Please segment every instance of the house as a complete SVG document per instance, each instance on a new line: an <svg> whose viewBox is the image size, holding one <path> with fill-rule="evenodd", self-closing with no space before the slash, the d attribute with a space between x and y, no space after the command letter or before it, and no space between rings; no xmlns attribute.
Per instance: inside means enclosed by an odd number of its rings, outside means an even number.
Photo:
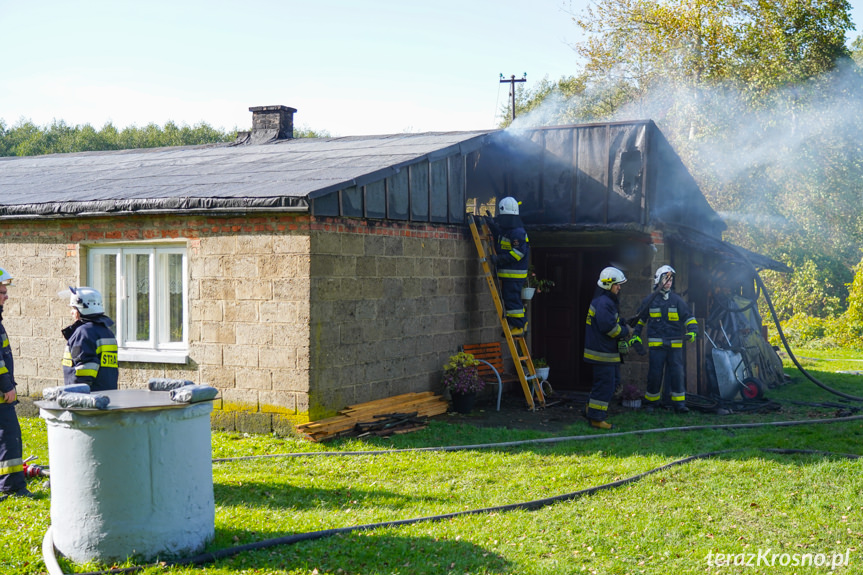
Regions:
<svg viewBox="0 0 863 575"><path fill-rule="evenodd" d="M122 387L145 387L149 377L176 377L213 385L221 390L212 423L220 429L285 432L295 423L326 416L347 405L412 391L438 390L442 365L459 344L498 339L501 331L465 222L466 209L484 209L506 194L521 199L537 270L558 282L555 291L531 305L534 355L547 355L555 369L555 388L579 390L588 385L579 359L584 315L598 271L613 261L628 269L631 299L645 295L656 262L674 264L699 310L707 270L737 253L720 239L724 226L652 121L544 128L518 133L497 130L292 140L294 109L283 106L253 107L253 128L233 144L0 158L0 264L17 277L3 318L14 347L19 394L35 397L63 380L60 365L64 342L58 330L69 322L68 310L56 293L69 285L90 285L103 291L107 312L117 323ZM763 267L782 265L751 253Z"/></svg>

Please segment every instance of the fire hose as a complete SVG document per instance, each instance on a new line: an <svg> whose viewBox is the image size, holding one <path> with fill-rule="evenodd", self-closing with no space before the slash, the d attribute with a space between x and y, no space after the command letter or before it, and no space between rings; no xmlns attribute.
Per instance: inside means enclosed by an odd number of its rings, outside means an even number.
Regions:
<svg viewBox="0 0 863 575"><path fill-rule="evenodd" d="M156 566L167 567L189 565L202 565L233 556L240 553L324 538L334 535L450 519L463 516L519 510L535 510L564 501L572 500L631 483L658 472L697 460L754 449L764 452L786 455L803 454L814 454L856 459L861 455L814 450L763 448L739 448L692 455L617 481L547 498L486 508L462 511L447 514L329 529L285 536L222 549L168 562L76 574L81 575L107 575L136 572ZM601 439L625 435L711 429L748 428L770 426L792 426L810 424L824 424L863 420L863 416L851 416L824 420L824 419L701 426L689 426L552 438L543 438L488 444L368 451L338 452L302 452L213 459L213 463L279 457L376 455L399 453L433 451L449 451L516 446L531 444L593 439ZM50 526L44 536L42 546L43 559L50 575L66 575L59 566L55 553Z"/></svg>
<svg viewBox="0 0 863 575"><path fill-rule="evenodd" d="M785 335L782 329L781 324L769 294L761 278L757 268L749 259L743 251L731 246L747 265L751 267L759 292L763 294L771 314L779 336L788 355L798 370L810 381L825 391L852 401L863 401L863 397L855 396L839 391L828 386L813 376L801 365L792 351Z"/></svg>

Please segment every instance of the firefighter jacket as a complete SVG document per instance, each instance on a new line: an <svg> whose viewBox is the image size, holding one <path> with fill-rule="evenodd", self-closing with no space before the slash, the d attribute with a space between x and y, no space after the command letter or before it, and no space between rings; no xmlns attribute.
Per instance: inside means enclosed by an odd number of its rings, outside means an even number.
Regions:
<svg viewBox="0 0 863 575"><path fill-rule="evenodd" d="M497 221L489 220L489 227L495 241L495 249L497 256L497 276L502 279L526 279L528 274L529 239L519 217L511 215L503 215L498 217Z"/></svg>
<svg viewBox="0 0 863 575"><path fill-rule="evenodd" d="M602 364L621 363L621 358L618 346L618 341L627 336L629 331L619 314L619 299L617 295L607 290L602 290L591 302L586 320L585 344L584 349L584 360L589 363Z"/></svg>
<svg viewBox="0 0 863 575"><path fill-rule="evenodd" d="M648 347L658 347L663 346L682 349L684 333L697 330L697 322L683 298L674 292L670 291L665 293L660 292L651 294L644 299L639 309L645 310L640 314L635 333L640 333L644 325L647 324L647 339Z"/></svg>
<svg viewBox="0 0 863 575"><path fill-rule="evenodd" d="M110 318L102 314L88 316L83 316L78 321L62 330L67 343L63 359L64 383L68 385L85 383L89 385L92 391L100 391L118 389L118 348L115 336L111 329L113 322Z"/></svg>
<svg viewBox="0 0 863 575"><path fill-rule="evenodd" d="M16 387L16 383L14 379L14 364L10 344L7 333L2 323L2 306L0 306L0 393L4 394L12 390Z"/></svg>

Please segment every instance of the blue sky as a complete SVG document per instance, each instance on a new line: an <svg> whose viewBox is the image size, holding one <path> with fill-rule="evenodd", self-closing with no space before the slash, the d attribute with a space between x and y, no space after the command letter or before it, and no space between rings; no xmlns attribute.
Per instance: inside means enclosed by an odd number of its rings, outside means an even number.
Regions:
<svg viewBox="0 0 863 575"><path fill-rule="evenodd" d="M436 0L430 3L401 0L205 0L153 0L129 2L124 0L0 0L0 31L5 54L0 63L0 116L9 126L24 118L43 126L55 119L74 125L88 123L99 129L108 121L117 126L175 123L193 125L202 121L220 129L247 129L251 123L250 106L282 104L296 108L295 125L340 135L485 129L495 128L508 97L508 84L501 84L498 77L527 74L528 87L547 76L551 80L577 72L579 60L569 45L582 39L568 12L580 13L589 0ZM852 1L854 22L863 22L863 0Z"/></svg>

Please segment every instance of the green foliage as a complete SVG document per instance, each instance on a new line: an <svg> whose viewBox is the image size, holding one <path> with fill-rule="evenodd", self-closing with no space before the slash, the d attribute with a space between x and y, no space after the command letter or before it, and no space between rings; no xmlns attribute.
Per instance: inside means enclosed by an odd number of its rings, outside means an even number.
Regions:
<svg viewBox="0 0 863 575"><path fill-rule="evenodd" d="M29 121L22 120L10 128L0 118L0 156L33 156L46 154L182 146L189 146L233 142L236 138L236 130L224 132L202 123L191 126L185 125L179 126L170 120L162 127L152 123L142 127L132 126L119 130L109 121L98 131L89 124L70 126L61 120L56 120L46 127L40 127ZM327 138L331 135L326 131L303 127L294 129L294 138Z"/></svg>
<svg viewBox="0 0 863 575"><path fill-rule="evenodd" d="M779 258L795 270L791 275L767 271L762 273L762 278L770 293L771 299L781 321L795 315L804 315L820 318L831 317L842 313L846 295L842 280L833 280L841 273L842 269L835 269L828 273L829 267L837 267L836 262L823 261L817 262L809 257L803 256L799 263L790 261L786 258Z"/></svg>
<svg viewBox="0 0 863 575"><path fill-rule="evenodd" d="M0 121L0 156L31 156L58 153L63 153L177 146L199 145L234 141L237 132L222 132L203 123L191 127L186 125L179 126L169 121L162 127L152 123L140 128L132 126L119 130L108 122L99 131L88 124L81 126L70 126L61 120L56 120L42 129L29 121L22 121L9 129Z"/></svg>
<svg viewBox="0 0 863 575"><path fill-rule="evenodd" d="M452 355L444 366L442 380L443 388L449 391L462 394L478 392L484 389L485 383L479 375L477 368L481 363L471 354L461 352Z"/></svg>
<svg viewBox="0 0 863 575"><path fill-rule="evenodd" d="M859 324L863 324L863 259L854 267L854 278L849 286L849 305L846 314L849 323Z"/></svg>

